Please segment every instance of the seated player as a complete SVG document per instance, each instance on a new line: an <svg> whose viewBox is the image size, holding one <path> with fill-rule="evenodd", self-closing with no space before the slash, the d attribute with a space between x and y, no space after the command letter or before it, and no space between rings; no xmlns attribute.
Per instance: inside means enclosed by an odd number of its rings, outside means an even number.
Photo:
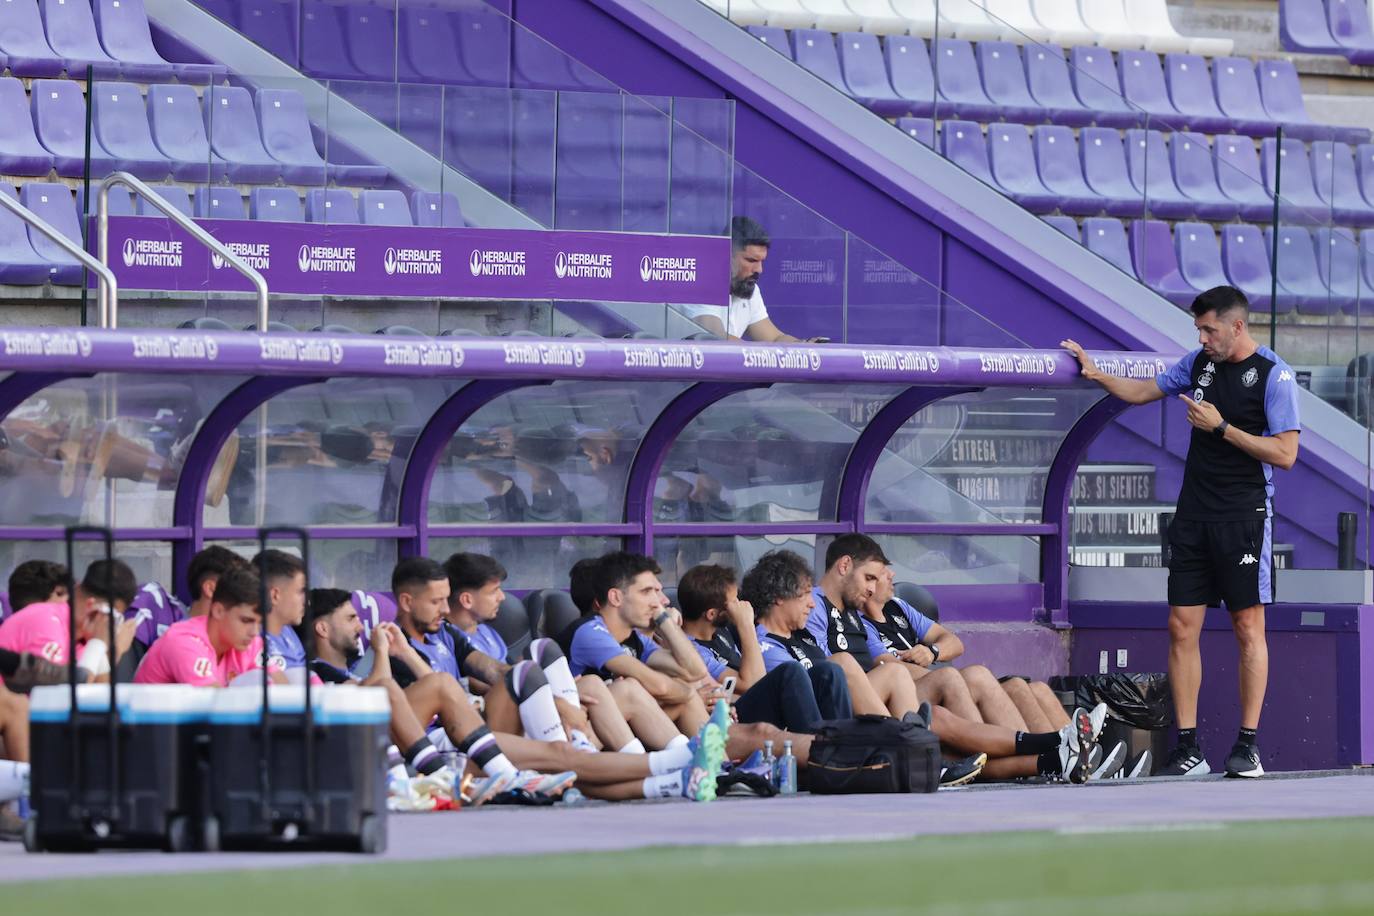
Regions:
<svg viewBox="0 0 1374 916"><path fill-rule="evenodd" d="M251 567L237 565L219 576L207 614L183 620L171 626L149 649L135 675L135 683L225 687L244 674L261 670L262 654L259 577ZM271 680L284 684L286 678L278 672L268 672Z"/></svg>
<svg viewBox="0 0 1374 916"><path fill-rule="evenodd" d="M1032 734L961 718L942 706L930 705L930 728L953 753L976 756L949 771L959 777L976 767L983 754L988 758L982 774L991 780L1041 775L1080 783L1087 780L1089 753L1094 743L1088 714L1080 709L1069 726L1057 732ZM800 556L784 549L766 553L745 576L740 591L755 607L766 666L793 659L814 663L828 656L805 625L814 606L810 569ZM860 714L904 716L917 713L928 704L905 710L878 692L873 684L860 673L853 658L842 652L829 654L829 659L846 668L855 712ZM912 682L903 674L908 689Z"/></svg>
<svg viewBox="0 0 1374 916"><path fill-rule="evenodd" d="M276 549L267 549L256 555L251 562L251 567L262 578L269 604L264 620L264 639L266 640L270 666L275 670L286 672L292 669L303 668L306 663L306 653L296 629L304 621L306 594L306 570L302 559Z"/></svg>
<svg viewBox="0 0 1374 916"><path fill-rule="evenodd" d="M228 548L218 545L212 545L201 550L193 557L188 567L188 583L193 599L191 605L187 607L158 583L152 582L145 584L139 591L125 616L140 619L136 638L135 651L140 659L149 647L174 624L188 617L202 616L207 614L219 576L229 569L244 565L246 561Z"/></svg>
<svg viewBox="0 0 1374 916"><path fill-rule="evenodd" d="M67 585L69 573L64 565L44 560L28 560L16 566L8 580L8 600L11 613L22 610L32 604L41 603L64 603L67 599Z"/></svg>
<svg viewBox="0 0 1374 916"><path fill-rule="evenodd" d="M819 661L807 667L793 660L766 668L756 630L753 607L738 597L738 583L734 571L720 565L699 565L687 571L679 581L677 595L686 634L692 637L710 675L718 681L728 677L737 677L734 706L741 722L765 721L791 731L813 731L820 720L852 718L852 708L843 670L830 661Z"/></svg>
<svg viewBox="0 0 1374 916"><path fill-rule="evenodd" d="M443 563L450 585L448 620L465 634L475 648L491 658L501 662L507 661L509 649L503 638L489 623L496 618L505 595L502 585L507 576L505 568L494 559L486 555L471 553L455 553Z"/></svg>
<svg viewBox="0 0 1374 916"><path fill-rule="evenodd" d="M463 794L467 804L479 804L498 794L518 788L533 792L563 791L570 770L588 796L607 799L681 796L705 801L714 795L714 780L707 777L719 768L727 733L702 744L685 755L677 754L586 753L565 742L535 741L486 726L451 677L431 672L402 694L388 675L394 647L406 638L394 624L384 623L373 631L378 660L364 680L352 673L363 628L347 592L322 588L311 592L310 614L318 651L313 670L327 682L385 686L392 697L392 735L398 747L407 747L406 762L421 773L434 774L442 767L442 759L421 725L437 716L452 744L488 774L486 782L469 778ZM547 777L538 772L516 771L516 766L555 774ZM543 718L557 715L546 705Z"/></svg>
<svg viewBox="0 0 1374 916"><path fill-rule="evenodd" d="M719 691L691 641L674 621L672 611L666 608L656 561L643 555L617 552L604 556L594 565L596 615L581 618L560 636L574 675L590 672L606 679L624 678L634 680L648 692L684 735L695 734L707 720L708 712L699 688L714 702ZM656 642L641 635L641 630L654 632L669 647L662 651Z"/></svg>

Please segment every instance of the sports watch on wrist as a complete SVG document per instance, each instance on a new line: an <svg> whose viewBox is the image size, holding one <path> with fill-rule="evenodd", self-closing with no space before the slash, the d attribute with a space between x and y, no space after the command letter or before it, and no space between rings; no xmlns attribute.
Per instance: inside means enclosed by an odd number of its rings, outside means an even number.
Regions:
<svg viewBox="0 0 1374 916"><path fill-rule="evenodd" d="M938 661L940 656L940 647L936 644L932 644L927 647L932 655L932 663Z"/></svg>
<svg viewBox="0 0 1374 916"><path fill-rule="evenodd" d="M1226 431L1230 424L1224 419L1212 430L1212 434L1219 439L1224 439Z"/></svg>
<svg viewBox="0 0 1374 916"><path fill-rule="evenodd" d="M664 621L671 619L671 613L666 609L653 618L652 625L653 629L659 629Z"/></svg>

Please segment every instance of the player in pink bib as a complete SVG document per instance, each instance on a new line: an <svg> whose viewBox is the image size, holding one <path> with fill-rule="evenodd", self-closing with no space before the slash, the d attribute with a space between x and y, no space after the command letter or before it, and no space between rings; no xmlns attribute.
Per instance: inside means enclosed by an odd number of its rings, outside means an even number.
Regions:
<svg viewBox="0 0 1374 916"><path fill-rule="evenodd" d="M259 580L255 570L239 566L222 573L216 583L208 614L176 622L152 645L137 671L134 683L225 687L241 674L261 668L262 651Z"/></svg>

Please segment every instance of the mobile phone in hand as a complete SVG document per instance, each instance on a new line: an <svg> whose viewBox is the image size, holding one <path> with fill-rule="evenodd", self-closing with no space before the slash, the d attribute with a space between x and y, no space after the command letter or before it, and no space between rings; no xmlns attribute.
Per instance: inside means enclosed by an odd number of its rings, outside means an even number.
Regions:
<svg viewBox="0 0 1374 916"><path fill-rule="evenodd" d="M730 696L734 694L737 681L737 676L727 676L722 683L722 687L721 688L725 695Z"/></svg>

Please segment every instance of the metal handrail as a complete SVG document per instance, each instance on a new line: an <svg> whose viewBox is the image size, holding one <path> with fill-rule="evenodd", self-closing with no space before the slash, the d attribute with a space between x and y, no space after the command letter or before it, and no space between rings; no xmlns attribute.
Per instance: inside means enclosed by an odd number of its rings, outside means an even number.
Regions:
<svg viewBox="0 0 1374 916"><path fill-rule="evenodd" d="M267 283L261 274L249 265L225 245L176 208L145 183L130 173L121 171L112 173L101 182L97 202L98 257L102 265L108 264L108 199L111 188L123 185L152 205L189 234L193 239L220 256L231 266L250 281L255 288L258 301L257 329L264 333L268 325L269 304ZM111 298L108 309L111 329L117 326L117 303Z"/></svg>
<svg viewBox="0 0 1374 916"><path fill-rule="evenodd" d="M98 296L99 322L101 328L112 327L107 303L117 300L118 291L116 278L112 270L62 233L57 229L7 194L0 193L0 204L24 222L35 229L98 276Z"/></svg>

